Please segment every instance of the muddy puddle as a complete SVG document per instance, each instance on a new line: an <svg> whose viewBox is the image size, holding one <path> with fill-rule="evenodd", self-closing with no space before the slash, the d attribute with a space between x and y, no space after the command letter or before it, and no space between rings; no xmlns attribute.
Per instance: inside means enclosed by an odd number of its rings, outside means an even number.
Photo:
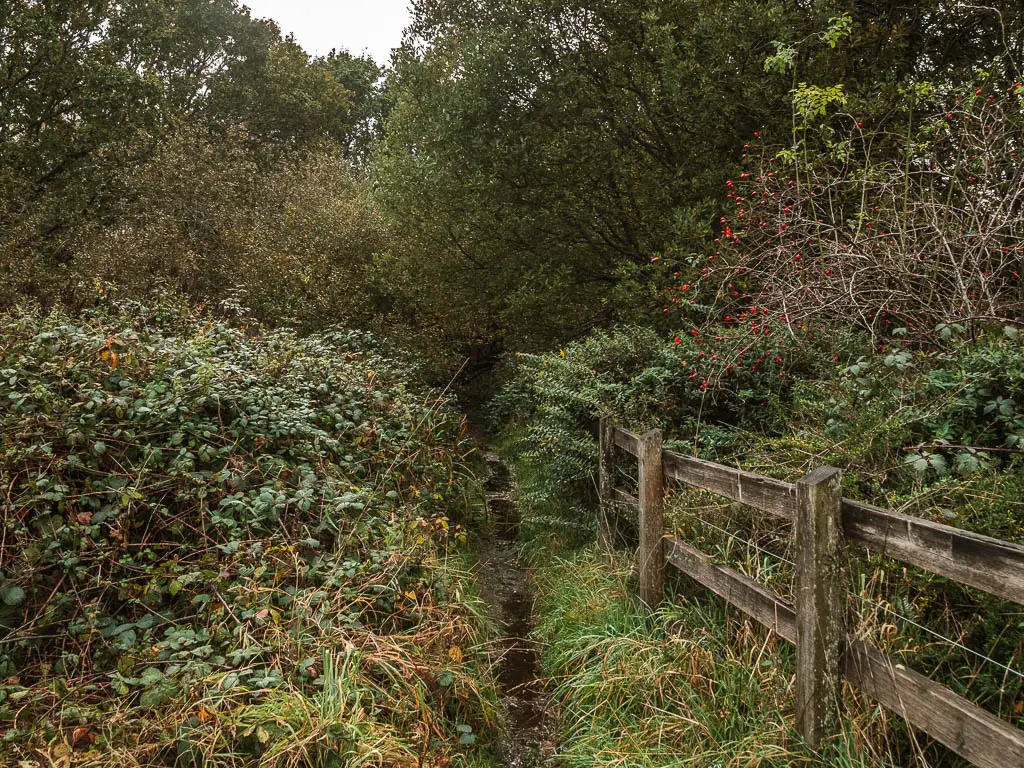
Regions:
<svg viewBox="0 0 1024 768"><path fill-rule="evenodd" d="M487 527L474 547L476 577L483 597L503 633L499 642L498 679L507 716L507 729L499 747L500 765L506 768L532 768L542 765L554 747L554 729L544 682L539 675L539 652L530 637L533 627L533 591L529 573L519 560L519 519L509 470L496 453L486 452L488 474L484 483L487 494Z"/></svg>

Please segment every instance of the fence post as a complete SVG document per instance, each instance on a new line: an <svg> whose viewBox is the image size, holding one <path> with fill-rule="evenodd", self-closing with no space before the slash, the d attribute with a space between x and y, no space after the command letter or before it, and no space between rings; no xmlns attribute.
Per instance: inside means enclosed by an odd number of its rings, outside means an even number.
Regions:
<svg viewBox="0 0 1024 768"><path fill-rule="evenodd" d="M638 551L639 597L647 606L654 608L662 601L664 588L664 560L663 539L664 535L663 508L664 487L663 480L663 442L660 430L652 430L641 436L639 442L639 547Z"/></svg>
<svg viewBox="0 0 1024 768"><path fill-rule="evenodd" d="M823 740L837 733L839 728L840 678L839 663L845 635L845 588L838 550L841 522L841 472L835 468L823 467L812 471L796 484L797 508L795 522L797 643L796 693L796 714L798 730L809 748L817 749Z"/></svg>
<svg viewBox="0 0 1024 768"><path fill-rule="evenodd" d="M613 507L615 487L615 445L614 438L615 422L612 416L601 416L599 423L599 456L598 479L599 509L599 543L602 548L609 551L615 548L617 536L617 521Z"/></svg>

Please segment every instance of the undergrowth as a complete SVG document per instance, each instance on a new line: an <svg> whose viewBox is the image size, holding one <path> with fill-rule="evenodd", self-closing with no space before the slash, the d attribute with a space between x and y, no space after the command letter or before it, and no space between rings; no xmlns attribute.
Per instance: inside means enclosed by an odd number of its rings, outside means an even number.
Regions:
<svg viewBox="0 0 1024 768"><path fill-rule="evenodd" d="M148 303L100 300L83 318L28 309L0 316L0 476L0 602L0 731L2 764L101 766L426 766L490 764L481 738L496 726L496 696L486 657L480 650L490 630L463 569L464 522L479 492L465 464L464 424L446 397L420 385L408 365L366 334L337 330L303 338L289 332L260 333L167 298Z"/></svg>
<svg viewBox="0 0 1024 768"><path fill-rule="evenodd" d="M701 766L712 767L821 765L844 766L901 766L873 752L865 736L882 730L891 716L870 706L857 706L844 722L845 735L818 757L803 750L794 729L792 694L794 653L792 647L714 600L683 593L671 594L661 609L653 613L631 597L630 565L626 558L609 558L588 548L538 569L539 609L538 636L546 646L542 662L554 681L555 696L563 711L563 741L556 764L567 766Z"/></svg>
<svg viewBox="0 0 1024 768"><path fill-rule="evenodd" d="M665 339L627 329L595 334L556 353L519 357L503 393L491 404L498 420L510 420L506 433L525 505L526 548L538 562L551 553L580 551L597 533L595 417L606 413L634 431L660 427L670 449L793 482L816 466L833 465L844 471L844 494L902 512L1012 541L1021 541L1021 431L1024 425L1024 346L1013 328L995 328L967 339L962 327L949 327L931 351L896 345L879 349L846 334L796 340L763 368L729 362L727 351L742 343L731 330ZM790 754L790 725L764 721L764 710L792 717L792 691L762 676L761 663L785 666L789 652L743 621L726 620L725 608L699 591L649 623L627 600L622 571L612 580L594 555L577 555L543 572L542 635L553 644L547 659L571 723L565 745L567 763L675 765L673 755L690 755L688 765L787 765L809 760L800 749ZM1024 678L1018 675L1024 653L1024 626L1018 606L895 561L851 551L847 562L850 632L1014 725L1024 716ZM793 592L791 529L753 510L703 492L678 488L668 492L666 529L788 598ZM827 764L961 766L966 763L849 689L844 738L820 757ZM665 614L679 611L678 638L711 644L709 706L689 704L690 687L668 696L663 679L638 669L638 693L645 697L634 722L599 703L623 695L624 712L633 708L622 680L602 666L638 636L666 647L659 673L670 677L690 663L690 655L677 656ZM695 731L667 749L636 735L676 728L689 711ZM636 489L636 461L620 452L615 483L626 490ZM730 727L719 707L751 710ZM743 661L747 678L729 671L728 659ZM744 349L747 364L765 360L758 350ZM573 625L572 601L579 602L579 622ZM766 649L762 658L749 656L755 646ZM576 640L565 634L574 625L581 634ZM762 698L748 698L752 685Z"/></svg>

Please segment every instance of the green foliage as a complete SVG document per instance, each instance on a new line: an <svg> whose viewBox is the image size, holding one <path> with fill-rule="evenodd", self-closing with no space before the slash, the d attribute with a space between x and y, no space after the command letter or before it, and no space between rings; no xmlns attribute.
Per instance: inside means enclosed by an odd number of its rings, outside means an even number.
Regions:
<svg viewBox="0 0 1024 768"><path fill-rule="evenodd" d="M696 445L688 441L686 411L697 401L732 394L723 380L719 392L659 371L676 350L688 357L685 340L667 345L653 332L628 329L618 333L598 333L558 354L521 358L519 373L496 400L498 418L516 418L510 450L516 457L520 497L526 501L526 548L537 563L540 593L538 634L545 644L544 668L558 683L555 694L564 712L563 760L570 765L618 762L640 765L712 764L723 757L782 766L816 759L785 748L791 727L790 648L734 620L715 597L676 596L654 617L630 601L629 565L582 551L551 563L551 558L588 539L570 527L591 515L581 503L592 485L597 456L585 425L591 412L610 412L630 428L662 427L671 446L790 480L824 463L843 467L848 494L908 513L1021 542L1021 464L1013 443L1021 401L1024 349L1014 334L994 333L968 342L952 334L943 349L931 354L889 348L862 355L863 339L816 341L807 333L787 360L790 381L775 419L757 420L748 404L730 416L727 408ZM923 626L1017 668L1022 631L1006 602L875 556L847 563L857 635L876 643L896 658L1011 722L1019 719L1020 684L997 668L924 632ZM668 496L666 528L784 595L792 594L791 532L756 512L694 490L677 489ZM819 757L832 765L903 765L922 752L932 766L962 765L951 753L928 741L918 743L901 720L859 697L846 700L845 734ZM628 485L635 471L628 462L620 468L619 484ZM674 416L662 410L675 394L680 406ZM923 455L927 465L920 474L911 466Z"/></svg>
<svg viewBox="0 0 1024 768"><path fill-rule="evenodd" d="M829 134L825 147L812 150L812 160L832 159L831 175L854 183L848 161L855 138L874 164L905 155L912 138L877 141L879 122L889 128L902 121L901 94L927 80L952 90L982 66L1004 87L1020 79L1022 15L1017 3L999 3L993 8L930 1L881 4L748 2L703 3L680 0L636 4L451 0L419 3L389 81L393 106L376 159L378 197L402 245L386 261L410 327L456 367L467 356L552 348L598 325L639 321L666 331L680 324L677 316L651 316L658 307L655 286L693 284L722 238L720 189L740 161L756 157L744 144L759 135L790 141L796 119L807 132ZM830 196L818 194L811 224L836 212ZM642 267L671 257L678 282ZM710 280L717 291L725 281L717 271ZM849 136L859 119L871 127ZM784 271L758 269L759 280ZM784 150L790 162L797 158L792 145ZM792 191L775 191L780 201Z"/></svg>
<svg viewBox="0 0 1024 768"><path fill-rule="evenodd" d="M486 733L495 720L485 674L473 652L482 624L463 597L462 575L445 563L465 538L456 520L466 512L473 486L459 458L462 423L444 398L416 384L408 363L394 358L367 334L337 329L303 339L288 331L257 334L166 300L153 304L103 302L82 318L30 310L0 318L0 380L4 535L0 558L0 619L5 629L0 718L10 721L6 748L23 757L35 746L57 741L97 765L116 754L146 764L198 764L227 753L235 765L292 765L299 754L310 765L363 765L385 743L373 765L430 752L451 758L467 749L459 723ZM50 713L59 697L61 715Z"/></svg>
<svg viewBox="0 0 1024 768"><path fill-rule="evenodd" d="M993 473L1018 471L1024 420L1024 346L1019 335L993 332L968 341L953 336L939 349L929 353L914 351L911 343L867 350L862 336L833 333L824 339L804 328L796 338L778 333L751 333L749 324L702 333L695 330L666 340L653 330L633 327L598 332L548 355L521 355L508 374L505 389L490 402L491 416L496 425L509 425L510 453L550 479L550 491L557 497L572 489L586 498L596 463L595 421L605 413L636 432L659 427L672 448L713 460L741 462L754 469L792 479L810 469L807 456L845 468L849 485L862 498L885 503L888 494L913 494L950 471L964 481L986 483ZM975 520L973 529L1015 540L1021 534L1003 500L991 520Z"/></svg>
<svg viewBox="0 0 1024 768"><path fill-rule="evenodd" d="M632 272L671 244L688 253L701 246L714 210L714 184L724 180L744 137L763 123L784 117L786 82L760 73L760 63L771 39L798 22L783 3L701 3L688 0L634 4L497 1L420 3L390 80L395 105L376 159L379 197L403 247L392 255L393 272L401 276L416 323L426 335L442 335L451 355L486 342L511 350L534 350L574 337L639 302L649 309L645 279L631 280Z"/></svg>
<svg viewBox="0 0 1024 768"><path fill-rule="evenodd" d="M751 333L748 326L736 324L703 332L692 328L667 339L650 328L628 327L596 332L562 350L542 355L519 355L504 388L489 404L495 425L511 425L510 434L516 436L509 453L533 468L554 499L590 498L596 464L595 422L599 415L613 415L619 423L637 431L662 428L672 448L711 459L729 454L739 430L774 431L784 428L792 382L820 370L834 370L834 352L843 348L839 337L820 342L803 333L802 346L795 346L792 338L778 334Z"/></svg>
<svg viewBox="0 0 1024 768"><path fill-rule="evenodd" d="M133 196L117 206L118 226L92 229L77 245L78 301L85 302L95 295L94 278L111 282L123 295L144 295L166 284L210 305L233 301L265 325L317 330L337 323L366 328L372 326L387 301L385 291L373 269L372 255L390 242L382 221L369 200L365 175L343 158L338 147L325 143L303 155L259 162L241 141L207 140L190 132L166 144L151 161L124 180Z"/></svg>
<svg viewBox="0 0 1024 768"><path fill-rule="evenodd" d="M1016 500L996 490L1019 475L1024 404L1024 351L1019 338L992 333L969 342L953 339L942 349L930 354L888 350L854 360L834 381L803 386L798 396L801 404L791 425L793 431L831 445L832 459L864 478L858 490L861 495L878 499L923 497L913 505L920 514L937 515L925 502L931 495L927 489L950 473L947 493L955 487L966 509L958 510L944 502L940 519L1013 541L1022 536ZM971 503L969 488L981 488L991 484L993 492Z"/></svg>
<svg viewBox="0 0 1024 768"><path fill-rule="evenodd" d="M816 118L825 116L830 106L846 106L847 100L841 83L830 87L820 87L801 82L793 95L793 104L795 112L801 117L803 126L806 127L813 123Z"/></svg>

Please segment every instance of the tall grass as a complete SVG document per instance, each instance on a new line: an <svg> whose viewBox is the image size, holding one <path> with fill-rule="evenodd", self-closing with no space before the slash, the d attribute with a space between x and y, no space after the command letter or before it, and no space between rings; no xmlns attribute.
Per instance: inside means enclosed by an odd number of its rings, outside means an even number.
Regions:
<svg viewBox="0 0 1024 768"><path fill-rule="evenodd" d="M616 766L644 767L701 766L720 768L828 765L845 768L905 765L892 757L885 741L895 718L855 697L844 717L844 734L817 756L805 751L795 731L793 713L793 648L713 598L684 592L689 585L675 583L662 609L652 612L633 599L628 558L607 556L588 548L537 568L539 596L537 633L544 646L542 664L552 680L555 699L562 709L562 737L556 764L567 767Z"/></svg>

